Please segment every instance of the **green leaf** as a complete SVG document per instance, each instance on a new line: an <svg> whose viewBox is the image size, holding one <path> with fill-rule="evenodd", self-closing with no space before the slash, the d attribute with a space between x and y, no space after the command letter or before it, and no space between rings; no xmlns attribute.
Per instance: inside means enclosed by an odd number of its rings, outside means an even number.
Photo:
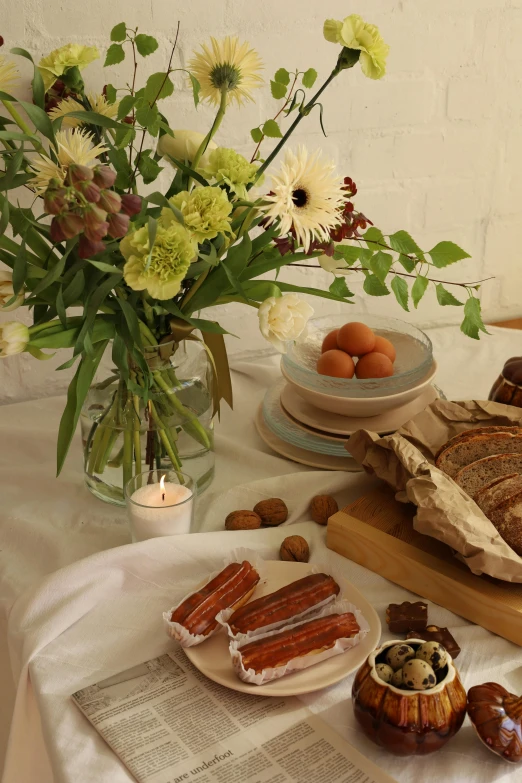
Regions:
<svg viewBox="0 0 522 783"><path fill-rule="evenodd" d="M159 112L157 106L151 106L145 99L140 99L136 107L136 119L139 124L148 130L158 122L159 118Z"/></svg>
<svg viewBox="0 0 522 783"><path fill-rule="evenodd" d="M395 275L391 282L391 288L395 295L397 301L404 310L408 312L409 311L408 302L408 287L406 281L402 278L396 275Z"/></svg>
<svg viewBox="0 0 522 783"><path fill-rule="evenodd" d="M155 52L158 48L158 44L157 40L153 37L148 35L142 34L138 34L135 39L136 48L141 56L145 57Z"/></svg>
<svg viewBox="0 0 522 783"><path fill-rule="evenodd" d="M254 142L257 143L261 142L263 138L263 134L262 130L258 127L256 128L251 129L250 134Z"/></svg>
<svg viewBox="0 0 522 783"><path fill-rule="evenodd" d="M406 256L412 255L422 260L424 259L424 254L415 241L406 231L399 231L389 237L389 244L391 248L400 254L398 259L402 266L410 273L415 269L415 261Z"/></svg>
<svg viewBox="0 0 522 783"><path fill-rule="evenodd" d="M380 229L374 226L372 226L367 230L363 236L365 241L367 245L370 250L375 251L382 249L382 245L387 245L383 235Z"/></svg>
<svg viewBox="0 0 522 783"><path fill-rule="evenodd" d="M105 262L89 259L87 259L88 263L102 271L109 274L118 274L122 275L123 273L116 267Z"/></svg>
<svg viewBox="0 0 522 783"><path fill-rule="evenodd" d="M277 285L283 293L289 292L302 293L339 302L353 304L353 303L343 297L324 290L298 286L281 282L278 281Z"/></svg>
<svg viewBox="0 0 522 783"><path fill-rule="evenodd" d="M104 341L98 344L92 354L82 357L74 377L69 386L66 407L62 416L59 428L57 452L57 476L61 471L75 431L82 406L108 342Z"/></svg>
<svg viewBox="0 0 522 783"><path fill-rule="evenodd" d="M125 52L122 45L117 43L113 43L107 50L106 58L104 63L104 67L120 63L125 59Z"/></svg>
<svg viewBox="0 0 522 783"><path fill-rule="evenodd" d="M64 287L60 286L56 298L56 310L61 323L66 330L67 328L67 319L66 310L63 297L63 288Z"/></svg>
<svg viewBox="0 0 522 783"><path fill-rule="evenodd" d="M10 212L8 199L0 193L0 237L4 234L9 224Z"/></svg>
<svg viewBox="0 0 522 783"><path fill-rule="evenodd" d="M174 163L174 165L182 171L200 184L204 186L208 186L208 181L202 177L200 173L194 170L188 166L183 162L169 155L166 155L167 158Z"/></svg>
<svg viewBox="0 0 522 783"><path fill-rule="evenodd" d="M13 54L17 54L29 60L34 65L34 72L32 82L33 102L43 110L45 107L45 90L42 76L37 66L35 65L31 54L24 49L16 47L10 50Z"/></svg>
<svg viewBox="0 0 522 783"><path fill-rule="evenodd" d="M442 241L435 246L432 250L428 251L434 265L438 268L442 268L465 258L470 258L469 254L457 245L449 241Z"/></svg>
<svg viewBox="0 0 522 783"><path fill-rule="evenodd" d="M333 256L335 260L343 259L347 264L349 266L351 266L359 260L361 255L361 248L351 245L347 245L337 244L335 247L334 256Z"/></svg>
<svg viewBox="0 0 522 783"><path fill-rule="evenodd" d="M119 104L117 118L121 120L130 114L137 101L136 96L126 95L121 100Z"/></svg>
<svg viewBox="0 0 522 783"><path fill-rule="evenodd" d="M136 310L131 306L127 300L123 299L119 299L118 302L124 316L131 336L135 344L138 346L142 346L142 339Z"/></svg>
<svg viewBox="0 0 522 783"><path fill-rule="evenodd" d="M64 363L56 368L57 371L68 369L77 361L78 357L79 356L74 356L68 360Z"/></svg>
<svg viewBox="0 0 522 783"><path fill-rule="evenodd" d="M346 281L344 277L340 276L335 278L329 288L330 293L343 298L349 297L353 297L354 295L348 288Z"/></svg>
<svg viewBox="0 0 522 783"><path fill-rule="evenodd" d="M117 131L114 139L115 145L118 149L122 149L128 146L135 139L136 133L135 128L127 126Z"/></svg>
<svg viewBox="0 0 522 783"><path fill-rule="evenodd" d="M191 81L193 92L194 103L197 108L199 101L199 94L201 86L198 80L193 74L189 72L189 76Z"/></svg>
<svg viewBox="0 0 522 783"><path fill-rule="evenodd" d="M32 103L16 99L12 96L4 91L0 91L0 100L7 101L11 103L18 103L24 110L37 129L43 135L51 141L54 146L56 145L52 123L46 112L38 106Z"/></svg>
<svg viewBox="0 0 522 783"><path fill-rule="evenodd" d="M108 104L114 104L117 99L117 91L115 87L111 84L107 84L105 87L105 93Z"/></svg>
<svg viewBox="0 0 522 783"><path fill-rule="evenodd" d="M481 306L480 302L477 298L472 296L466 302L464 306L464 316L465 316L460 328L462 332L473 339L480 339L480 332L488 333L484 325L481 314Z"/></svg>
<svg viewBox="0 0 522 783"><path fill-rule="evenodd" d="M440 283L436 284L436 294L438 303L442 306L461 306L464 304L460 301Z"/></svg>
<svg viewBox="0 0 522 783"><path fill-rule="evenodd" d="M281 99L285 97L287 89L285 85L279 82L273 80L270 82L271 86L271 92L272 96L276 99Z"/></svg>
<svg viewBox="0 0 522 783"><path fill-rule="evenodd" d="M116 42L123 42L126 38L126 26L125 22L121 22L112 28L110 36L110 40Z"/></svg>
<svg viewBox="0 0 522 783"><path fill-rule="evenodd" d="M66 308L78 302L85 286L85 278L83 270L79 269L75 274L71 281L63 291L63 297L64 305Z"/></svg>
<svg viewBox="0 0 522 783"><path fill-rule="evenodd" d="M390 294L389 290L378 278L375 274L370 274L365 277L363 285L363 290L368 294L372 296L382 296Z"/></svg>
<svg viewBox="0 0 522 783"><path fill-rule="evenodd" d="M254 281L246 284L245 289L247 292L249 299L256 301L261 302L270 297L280 298L282 294L279 287L273 281Z"/></svg>
<svg viewBox="0 0 522 783"><path fill-rule="evenodd" d="M309 68L303 75L302 79L302 83L304 87L308 89L312 88L317 78L317 72L314 68Z"/></svg>
<svg viewBox="0 0 522 783"><path fill-rule="evenodd" d="M167 72L157 72L148 78L145 88L144 96L147 101L152 104L157 100L163 99L169 97L174 91L174 87Z"/></svg>
<svg viewBox="0 0 522 783"><path fill-rule="evenodd" d="M426 276L418 275L415 280L412 287L411 292L411 297L414 306L416 309L425 292L429 284L429 280Z"/></svg>
<svg viewBox="0 0 522 783"><path fill-rule="evenodd" d="M127 380L130 376L128 364L128 353L127 348L123 339L118 333L116 333L113 340L112 353L112 360L116 366L120 371L121 375L124 380Z"/></svg>
<svg viewBox="0 0 522 783"><path fill-rule="evenodd" d="M64 270L67 259L76 244L77 238L72 239L74 240L68 240L66 247L67 247L66 251L60 259L33 290L32 295L36 296L42 292L58 279Z"/></svg>
<svg viewBox="0 0 522 783"><path fill-rule="evenodd" d="M154 159L150 157L152 150L145 150L141 155L138 161L138 169L143 179L144 184L149 184L155 180L163 169Z"/></svg>
<svg viewBox="0 0 522 783"><path fill-rule="evenodd" d="M372 257L369 262L369 266L371 270L382 283L383 285L393 263L393 258L391 254L380 251L377 251Z"/></svg>
<svg viewBox="0 0 522 783"><path fill-rule="evenodd" d="M111 128L121 130L127 130L128 127L110 118L96 112L88 111L76 111L68 113L68 117L80 118L83 122L105 128Z"/></svg>
<svg viewBox="0 0 522 783"><path fill-rule="evenodd" d="M279 68L275 74L274 80L279 83L286 86L290 83L290 73L284 68Z"/></svg>
<svg viewBox="0 0 522 783"><path fill-rule="evenodd" d="M2 190L7 190L12 188L16 176L22 164L24 156L23 150L19 149L13 156L9 163L6 162L6 170L5 175L2 179Z"/></svg>
<svg viewBox="0 0 522 783"><path fill-rule="evenodd" d="M275 120L271 119L265 122L262 129L265 136L272 138L277 138L282 137L282 134L278 124Z"/></svg>
<svg viewBox="0 0 522 783"><path fill-rule="evenodd" d="M20 245L19 250L15 258L13 272L12 282L14 294L18 295L22 289L27 275L27 262L25 238Z"/></svg>

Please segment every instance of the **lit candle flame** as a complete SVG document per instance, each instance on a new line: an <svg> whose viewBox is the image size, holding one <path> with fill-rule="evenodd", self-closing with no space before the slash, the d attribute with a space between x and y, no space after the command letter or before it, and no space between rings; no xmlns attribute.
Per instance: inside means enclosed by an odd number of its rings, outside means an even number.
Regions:
<svg viewBox="0 0 522 783"><path fill-rule="evenodd" d="M160 480L160 487L162 494L162 501L166 500L165 499L165 475L163 475Z"/></svg>

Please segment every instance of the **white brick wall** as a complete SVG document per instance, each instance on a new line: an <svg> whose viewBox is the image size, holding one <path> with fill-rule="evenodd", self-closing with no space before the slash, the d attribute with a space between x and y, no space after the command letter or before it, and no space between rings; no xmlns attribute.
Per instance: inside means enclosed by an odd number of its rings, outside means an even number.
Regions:
<svg viewBox="0 0 522 783"><path fill-rule="evenodd" d="M160 50L140 66L143 77L165 66L178 19L181 23L178 62L185 64L193 48L210 35L239 34L257 47L266 65L267 80L279 66L304 69L313 65L324 78L337 55L334 47L323 40L321 29L325 17L341 18L352 11L377 24L391 47L387 79L376 83L365 79L358 68L341 75L323 98L328 139L323 138L314 115L301 125L295 139L334 157L343 173L353 176L359 187L358 206L386 231L408 229L425 248L444 238L451 238L473 253L473 259L440 274L441 280L477 280L494 275L496 279L483 285L482 302L488 319L522 315L522 265L519 259L522 199L522 46L522 0L371 0L355 5L339 0L318 3L313 0L264 0L263 4L234 0L192 0L186 3L158 0L143 3L99 0L20 0L2 5L0 31L9 46L25 46L38 57L72 39L106 49L109 29L122 19L159 38ZM56 393L66 387L67 373L53 373L63 356L42 364L24 355L0 362L0 402ZM248 130L273 114L274 105L268 89L262 90L256 105L228 112L217 140L248 153L253 149ZM175 95L162 107L175 126L206 130L213 112L202 106L196 111L180 76ZM229 341L231 352L262 345L253 310L247 321L241 305L219 309L219 317L243 339ZM432 295L410 317L421 324L451 322L460 316L458 308L439 309ZM92 85L99 88L105 81L124 82L130 73L126 63L105 73L99 62L92 65L86 75ZM360 298L356 306L362 311L378 310L400 318L405 316L392 297L376 299ZM297 268L283 278L307 285L326 285L330 280L323 272ZM324 300L313 300L318 313L337 312L342 308ZM360 295L360 282L349 280L350 287Z"/></svg>

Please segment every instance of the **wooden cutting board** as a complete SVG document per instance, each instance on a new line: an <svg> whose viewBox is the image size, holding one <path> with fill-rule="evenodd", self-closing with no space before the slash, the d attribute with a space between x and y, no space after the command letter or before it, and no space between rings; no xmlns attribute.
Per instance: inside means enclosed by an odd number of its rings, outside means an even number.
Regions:
<svg viewBox="0 0 522 783"><path fill-rule="evenodd" d="M379 488L361 497L331 517L328 523L326 542L329 548L428 600L432 601L473 622L522 646L522 584L515 584L472 574L466 565L456 559L448 545L414 531L412 522L416 508L411 504L403 504L396 501L391 490Z"/></svg>

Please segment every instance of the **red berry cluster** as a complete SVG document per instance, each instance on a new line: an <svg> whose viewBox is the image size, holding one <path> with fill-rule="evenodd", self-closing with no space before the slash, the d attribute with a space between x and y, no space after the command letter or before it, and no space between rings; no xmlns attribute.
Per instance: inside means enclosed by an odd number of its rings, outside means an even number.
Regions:
<svg viewBox="0 0 522 783"><path fill-rule="evenodd" d="M124 237L128 230L130 217L141 212L141 199L138 195L128 194L120 195L110 189L115 182L116 174L110 167L101 165L91 168L73 163L68 168L67 177L63 184L56 180L51 182L44 196L44 203L46 211L54 216L51 223L50 236L53 242L60 242L80 235L78 250L79 258L89 258L105 250L104 238L108 236L115 239Z"/></svg>

